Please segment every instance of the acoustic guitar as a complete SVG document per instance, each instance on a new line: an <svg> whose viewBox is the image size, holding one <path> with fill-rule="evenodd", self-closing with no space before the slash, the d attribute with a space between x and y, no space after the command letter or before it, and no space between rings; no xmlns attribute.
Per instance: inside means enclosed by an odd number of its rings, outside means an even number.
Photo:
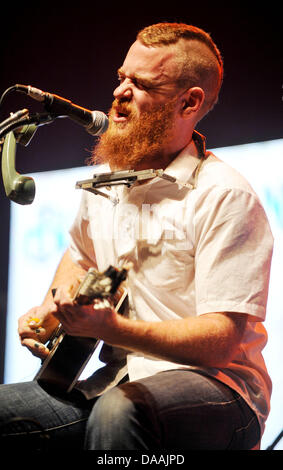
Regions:
<svg viewBox="0 0 283 470"><path fill-rule="evenodd" d="M47 357L42 361L42 365L34 378L47 392L52 393L60 397L65 396L72 391L88 362L99 345L101 340L92 338L72 336L65 333L61 324L60 324L50 338L47 347L50 351ZM118 269L110 265L104 272L99 272L91 267L78 288L73 300L81 305L87 305L93 303L95 299L106 299L116 303L115 308L120 314L124 313L126 304L127 294L126 290L121 287L121 283L126 279L129 266ZM52 292L55 296L56 289Z"/></svg>

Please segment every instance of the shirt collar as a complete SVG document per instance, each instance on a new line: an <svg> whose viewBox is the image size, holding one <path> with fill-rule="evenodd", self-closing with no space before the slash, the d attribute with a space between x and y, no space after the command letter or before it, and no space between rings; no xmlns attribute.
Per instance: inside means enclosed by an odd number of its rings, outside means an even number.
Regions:
<svg viewBox="0 0 283 470"><path fill-rule="evenodd" d="M196 169L201 162L206 156L205 141L205 137L197 132L193 131L192 139L180 152L169 165L165 168L164 173L176 179L176 182L185 185L192 179L192 175L194 174ZM150 186L160 182L160 178L158 177L153 179L146 182L144 186ZM167 180L162 180L165 185ZM169 184L168 180L167 184Z"/></svg>
<svg viewBox="0 0 283 470"><path fill-rule="evenodd" d="M165 169L164 172L170 176L175 177L178 183L186 184L190 179L200 161L199 154L194 141L193 138L190 142Z"/></svg>

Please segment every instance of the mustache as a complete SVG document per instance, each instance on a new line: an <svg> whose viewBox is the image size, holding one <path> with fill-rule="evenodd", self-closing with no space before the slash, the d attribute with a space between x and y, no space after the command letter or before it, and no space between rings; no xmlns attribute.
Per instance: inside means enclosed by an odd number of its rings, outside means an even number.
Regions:
<svg viewBox="0 0 283 470"><path fill-rule="evenodd" d="M110 111L110 115L116 113L120 115L124 115L128 117L129 117L133 114L133 110L132 106L129 102L125 101L120 101L122 100L115 99L112 104L111 110Z"/></svg>

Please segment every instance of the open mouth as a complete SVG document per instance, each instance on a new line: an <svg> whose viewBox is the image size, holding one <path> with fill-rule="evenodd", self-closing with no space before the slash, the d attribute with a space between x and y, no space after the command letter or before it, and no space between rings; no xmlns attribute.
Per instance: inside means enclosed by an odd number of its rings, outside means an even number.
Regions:
<svg viewBox="0 0 283 470"><path fill-rule="evenodd" d="M123 118L123 117L127 118L128 114L127 113L118 111L117 114L117 115L119 118Z"/></svg>
<svg viewBox="0 0 283 470"><path fill-rule="evenodd" d="M116 113L113 117L113 121L116 122L123 122L127 120L127 117L126 116L119 113Z"/></svg>
<svg viewBox="0 0 283 470"><path fill-rule="evenodd" d="M117 110L116 111L113 116L113 120L116 122L125 122L128 118L128 114L124 112L121 112Z"/></svg>
<svg viewBox="0 0 283 470"><path fill-rule="evenodd" d="M115 106L114 105L113 114L112 113L114 122L124 122L128 119L130 114L130 110L125 108L127 107L124 105L119 104Z"/></svg>

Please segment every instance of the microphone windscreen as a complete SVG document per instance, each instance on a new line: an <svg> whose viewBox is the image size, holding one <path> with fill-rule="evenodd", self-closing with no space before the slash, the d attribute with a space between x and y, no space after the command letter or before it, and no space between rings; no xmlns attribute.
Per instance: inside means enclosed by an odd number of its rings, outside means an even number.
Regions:
<svg viewBox="0 0 283 470"><path fill-rule="evenodd" d="M98 136L104 133L108 128L108 126L109 122L107 117L103 112L99 111L92 111L93 121L92 123L87 126L86 127L87 132L91 134L91 135Z"/></svg>

